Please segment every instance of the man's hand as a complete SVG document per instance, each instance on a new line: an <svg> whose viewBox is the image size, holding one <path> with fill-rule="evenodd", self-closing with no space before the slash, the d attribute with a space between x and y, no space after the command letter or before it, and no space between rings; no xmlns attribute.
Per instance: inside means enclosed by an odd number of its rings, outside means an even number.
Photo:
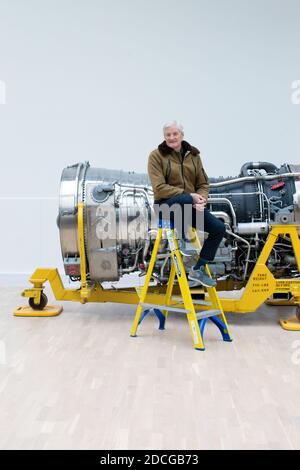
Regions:
<svg viewBox="0 0 300 470"><path fill-rule="evenodd" d="M193 206L196 210L201 211L205 208L205 203L203 202L201 203L193 204Z"/></svg>
<svg viewBox="0 0 300 470"><path fill-rule="evenodd" d="M207 201L207 199L203 196L201 194L195 193L191 193L191 195L193 199L193 206L199 204L203 204L205 205Z"/></svg>

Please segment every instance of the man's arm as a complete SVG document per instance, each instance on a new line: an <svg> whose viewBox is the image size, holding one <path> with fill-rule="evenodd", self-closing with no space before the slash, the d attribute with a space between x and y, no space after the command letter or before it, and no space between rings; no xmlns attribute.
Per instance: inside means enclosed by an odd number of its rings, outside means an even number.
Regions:
<svg viewBox="0 0 300 470"><path fill-rule="evenodd" d="M159 199L166 199L183 193L184 191L183 189L172 186L166 183L165 177L163 171L162 165L159 157L155 153L151 153L149 157L148 164L148 172L151 183L156 196Z"/></svg>
<svg viewBox="0 0 300 470"><path fill-rule="evenodd" d="M199 155L197 171L196 186L196 193L201 194L206 199L208 198L209 190L209 182L208 177L204 169L202 163L201 158Z"/></svg>

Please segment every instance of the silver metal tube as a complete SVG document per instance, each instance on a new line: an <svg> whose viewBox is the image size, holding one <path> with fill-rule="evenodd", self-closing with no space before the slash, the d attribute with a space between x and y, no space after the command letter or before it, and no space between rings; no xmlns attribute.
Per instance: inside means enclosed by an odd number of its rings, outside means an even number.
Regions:
<svg viewBox="0 0 300 470"><path fill-rule="evenodd" d="M247 223L238 223L236 229L236 233L240 234L249 235L258 233L259 234L267 234L269 231L269 224L266 222L251 222Z"/></svg>
<svg viewBox="0 0 300 470"><path fill-rule="evenodd" d="M133 186L134 190L131 189L127 189L120 193L119 204L122 204L125 196L132 195L132 196L143 197L150 206L150 203L148 195L146 191L142 188L138 188Z"/></svg>
<svg viewBox="0 0 300 470"><path fill-rule="evenodd" d="M257 182L259 189L259 201L260 209L260 213L263 217L263 207L262 194L261 196L262 192L262 186L261 181L259 181Z"/></svg>
<svg viewBox="0 0 300 470"><path fill-rule="evenodd" d="M225 224L226 222L230 227L232 222L230 217L226 212L222 211L211 211L211 212L214 216L218 218L222 218Z"/></svg>
<svg viewBox="0 0 300 470"><path fill-rule="evenodd" d="M251 247L249 242L243 238L234 233L229 230L226 230L227 233L240 240L248 246L248 251L246 259L246 266L244 271L243 280L247 279L246 278L246 274L247 274L249 260Z"/></svg>
<svg viewBox="0 0 300 470"><path fill-rule="evenodd" d="M233 222L233 226L236 227L237 221L235 212L232 204L230 200L226 198L222 197L220 198L212 197L211 199L209 196L207 201L208 203L213 202L220 202L220 201L225 203L229 205L232 214Z"/></svg>
<svg viewBox="0 0 300 470"><path fill-rule="evenodd" d="M136 251L135 256L135 260L133 265L129 268L124 268L126 269L122 268L121 270L121 273L130 273L134 271L136 269L138 257L138 253L140 252L143 247L142 246Z"/></svg>
<svg viewBox="0 0 300 470"><path fill-rule="evenodd" d="M148 236L145 242L145 246L143 252L143 260L144 262L147 255L149 249L151 238L151 233L153 233L157 234L158 230L156 229L152 229L148 231Z"/></svg>
<svg viewBox="0 0 300 470"><path fill-rule="evenodd" d="M226 196L230 197L237 196L258 195L260 194L266 199L268 207L268 220L270 220L270 202L268 198L264 192L262 191L257 191L253 192L249 192L241 193L243 192L233 193L217 193L212 195L215 196Z"/></svg>
<svg viewBox="0 0 300 470"><path fill-rule="evenodd" d="M164 269L169 258L172 256L170 252L169 254L165 255L165 259L161 267L160 272L161 277L165 276L164 275Z"/></svg>
<svg viewBox="0 0 300 470"><path fill-rule="evenodd" d="M220 182L212 183L210 183L210 187L219 187L224 185L229 184L240 182L244 182L260 180L269 180L281 178L287 178L300 177L300 172L295 172L291 173L287 173L272 175L263 175L255 176L241 177L228 180Z"/></svg>

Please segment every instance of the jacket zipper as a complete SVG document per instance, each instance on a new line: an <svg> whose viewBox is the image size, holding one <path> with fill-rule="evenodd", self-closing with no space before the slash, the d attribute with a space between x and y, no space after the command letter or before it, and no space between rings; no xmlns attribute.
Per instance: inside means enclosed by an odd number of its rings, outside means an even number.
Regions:
<svg viewBox="0 0 300 470"><path fill-rule="evenodd" d="M183 188L185 191L185 182L183 168L183 164L184 160L190 152L188 151L187 150L186 155L185 153L183 160L180 154L181 162L181 168L183 183Z"/></svg>
<svg viewBox="0 0 300 470"><path fill-rule="evenodd" d="M185 191L185 182L184 178L183 165L183 161L181 161L181 168L183 183L183 188Z"/></svg>
<svg viewBox="0 0 300 470"><path fill-rule="evenodd" d="M171 173L171 163L169 158L168 160L166 172L166 183L168 184L169 177Z"/></svg>

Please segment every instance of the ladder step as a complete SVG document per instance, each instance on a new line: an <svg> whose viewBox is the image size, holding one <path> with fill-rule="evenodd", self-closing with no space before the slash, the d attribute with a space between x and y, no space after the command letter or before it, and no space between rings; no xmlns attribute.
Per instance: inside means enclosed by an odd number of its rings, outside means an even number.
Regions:
<svg viewBox="0 0 300 470"><path fill-rule="evenodd" d="M199 320L204 318L208 318L213 316L220 315L222 312L218 309L211 309L213 310L209 310L198 312L200 311L196 312L197 319Z"/></svg>
<svg viewBox="0 0 300 470"><path fill-rule="evenodd" d="M198 305L209 306L213 306L213 304L211 302L202 300L198 300L194 299L196 300L193 299L193 304Z"/></svg>
<svg viewBox="0 0 300 470"><path fill-rule="evenodd" d="M152 304L140 302L139 305L143 307L144 308L155 308L161 310L165 310L177 312L182 313L188 313L191 311L186 309L174 307L167 305Z"/></svg>
<svg viewBox="0 0 300 470"><path fill-rule="evenodd" d="M193 304L198 305L213 306L213 304L211 302L203 300L197 300L192 298ZM177 296L173 296L172 299L173 300L183 303L183 299L181 297Z"/></svg>

